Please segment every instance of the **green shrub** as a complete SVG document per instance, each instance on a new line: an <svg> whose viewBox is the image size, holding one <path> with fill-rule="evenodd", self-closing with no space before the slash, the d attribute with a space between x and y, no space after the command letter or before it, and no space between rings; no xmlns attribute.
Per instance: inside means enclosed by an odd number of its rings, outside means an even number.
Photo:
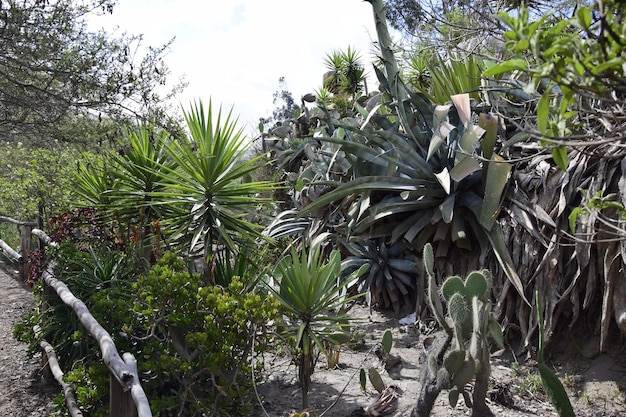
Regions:
<svg viewBox="0 0 626 417"><path fill-rule="evenodd" d="M141 343L144 361L140 361L140 371L147 377L142 383L154 410L159 410L159 415L209 415L232 416L249 415L252 409L251 393L253 384L251 368L261 366L254 361L255 355L269 348L270 336L266 328L266 324L277 317L277 305L275 301L244 290L244 285L238 277L234 277L228 287L210 286L203 287L200 275L187 273L183 260L168 252L147 274L139 279L134 286L137 297L134 307L136 322L133 332Z"/></svg>
<svg viewBox="0 0 626 417"><path fill-rule="evenodd" d="M253 378L253 368L259 376L261 363L254 360L257 354L268 351L272 337L266 326L277 317L278 305L273 299L248 291L239 277L233 277L228 287L202 286L201 275L189 273L183 260L168 252L147 274L135 278L128 266L132 265L122 253L110 251L80 251L72 242L64 242L56 253L58 262L56 270L77 297L82 299L98 322L111 334L119 352L131 352L137 357L142 384L155 416L181 416L204 415L237 416L249 415L252 409L252 398ZM109 372L102 362L97 343L87 335L75 314L55 296L50 297L49 319L43 320L40 295L39 307L13 330L18 338L30 342L32 352L37 352L39 340L32 331L33 325L39 325L45 338L54 346L67 381L75 386L80 409L92 416L108 416L108 390ZM60 410L65 406L61 393L55 402Z"/></svg>

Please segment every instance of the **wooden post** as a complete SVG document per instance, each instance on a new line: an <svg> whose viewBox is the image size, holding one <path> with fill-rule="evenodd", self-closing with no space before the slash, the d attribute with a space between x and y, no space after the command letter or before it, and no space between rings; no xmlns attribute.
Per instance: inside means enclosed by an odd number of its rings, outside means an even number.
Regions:
<svg viewBox="0 0 626 417"><path fill-rule="evenodd" d="M44 210L43 204L41 201L38 205L37 227L38 229L43 231L44 229L44 220L43 222ZM45 242L40 238L38 238L37 241L37 246L39 250L44 258L42 261L45 263L45 251L47 243Z"/></svg>
<svg viewBox="0 0 626 417"><path fill-rule="evenodd" d="M110 372L110 388L109 415L112 417L137 417L137 408L132 397L131 390L125 391L114 375Z"/></svg>
<svg viewBox="0 0 626 417"><path fill-rule="evenodd" d="M20 234L20 249L21 259L19 263L19 273L21 284L24 285L27 281L29 274L29 257L31 242L31 232L32 226L28 224L23 224L19 226Z"/></svg>

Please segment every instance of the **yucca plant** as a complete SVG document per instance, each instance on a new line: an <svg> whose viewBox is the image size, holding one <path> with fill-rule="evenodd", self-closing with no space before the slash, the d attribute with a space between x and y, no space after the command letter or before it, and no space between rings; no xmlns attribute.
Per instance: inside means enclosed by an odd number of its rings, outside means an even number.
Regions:
<svg viewBox="0 0 626 417"><path fill-rule="evenodd" d="M272 181L251 181L251 173L266 163L263 155L247 159L249 144L229 111L224 117L221 107L215 114L211 101L206 111L201 101L184 113L190 134L187 140L173 141L167 144L167 154L174 166L159 165L159 169L164 169L161 185L166 189L150 194L159 204L179 214L162 221L164 227L171 231L178 231L177 242L185 245L191 253L199 242L203 244L203 259L205 279L212 283L213 249L215 245L224 245L230 250L236 252L239 244L265 238L261 232L263 226L251 223L246 217L248 210L253 210L257 205L267 203L271 199L263 196L279 186Z"/></svg>
<svg viewBox="0 0 626 417"><path fill-rule="evenodd" d="M346 95L354 100L357 94L361 93L365 88L365 71L363 66L360 62L360 57L358 51L350 47L345 51L334 51L326 56L325 60L325 64L329 72L326 78L323 86L333 93L338 94Z"/></svg>
<svg viewBox="0 0 626 417"><path fill-rule="evenodd" d="M151 260L155 248L153 223L172 216L166 207L154 203L152 194L164 191L162 172L173 169L173 165L166 152L166 146L170 139L168 133L157 129L151 125L140 125L128 131L127 138L128 144L116 152L107 154L101 164L82 166L77 174L75 182L78 193L84 198L86 204L98 208L101 222L113 223L123 231L123 240L130 236L146 260Z"/></svg>
<svg viewBox="0 0 626 417"><path fill-rule="evenodd" d="M321 241L328 235L322 235L311 246L308 252L304 249L299 255L293 246L291 252L280 260L273 272L278 283L276 288L268 283L269 289L280 304L285 321L281 332L293 346L298 368L298 376L302 391L302 409L308 408L308 393L318 351L325 354L327 345L339 345L348 341L350 337L349 327L351 318L347 315L347 303L361 295L347 296L346 285L351 277L341 279L341 262L340 253L334 249L326 261L322 252ZM367 265L354 274L363 273Z"/></svg>
<svg viewBox="0 0 626 417"><path fill-rule="evenodd" d="M111 202L109 192L115 189L118 185L115 181L108 161L105 158L96 160L88 164L80 164L77 169L78 170L73 180L73 184L79 199L76 205L81 206L104 208L109 206Z"/></svg>

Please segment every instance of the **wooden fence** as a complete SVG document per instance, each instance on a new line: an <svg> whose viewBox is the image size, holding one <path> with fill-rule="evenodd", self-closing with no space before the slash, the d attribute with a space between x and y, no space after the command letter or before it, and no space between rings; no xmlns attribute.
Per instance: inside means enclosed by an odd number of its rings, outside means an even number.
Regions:
<svg viewBox="0 0 626 417"><path fill-rule="evenodd" d="M20 237L20 246L19 250L15 250L12 248L1 239L0 240L0 248L18 263L19 278L23 284L28 279L29 270L28 262L31 245L32 237L31 233L33 229L37 227L39 223L33 222L28 222L16 220L9 217L0 216L0 222L7 222L16 225L19 231Z"/></svg>
<svg viewBox="0 0 626 417"><path fill-rule="evenodd" d="M152 417L149 403L139 380L136 361L132 353L125 353L120 356L110 335L93 317L84 303L73 295L68 287L54 276L49 270L45 270L42 276L45 292L50 294L53 289L64 303L72 309L88 332L99 344L102 354L102 359L108 368L110 373L109 416L114 417ZM19 263L19 278L22 283L26 282L29 272L28 261L32 243L32 235L36 236L41 249L48 245L56 245L42 230L36 228L37 223L19 221L8 217L0 216L0 222L4 221L15 224L20 229L20 247L19 251L13 249L0 238L0 248L10 257ZM59 366L52 346L44 340L40 344L44 361L44 376L55 379L63 389L71 417L81 417L82 414L76 402L73 388L63 380L63 373Z"/></svg>

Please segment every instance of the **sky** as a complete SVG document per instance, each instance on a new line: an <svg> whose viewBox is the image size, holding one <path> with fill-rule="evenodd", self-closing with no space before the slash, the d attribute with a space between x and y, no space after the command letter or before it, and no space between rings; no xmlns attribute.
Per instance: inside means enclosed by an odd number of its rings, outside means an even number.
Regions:
<svg viewBox="0 0 626 417"><path fill-rule="evenodd" d="M260 117L270 116L274 108L273 93L279 89L279 78L284 76L287 88L299 104L301 96L321 87L323 74L327 71L324 62L326 55L350 47L360 52L362 62L372 79L372 42L376 37L371 3L361 0L119 0L111 15L97 18L89 23L96 29L103 28L112 33L143 34L143 46L161 46L172 38L176 38L164 60L172 72L170 78L173 82L183 75L189 85L179 97L181 107L186 108L195 100L202 100L206 105L210 99L214 106L221 105L225 111L232 109L244 131L250 135L255 132Z"/></svg>

